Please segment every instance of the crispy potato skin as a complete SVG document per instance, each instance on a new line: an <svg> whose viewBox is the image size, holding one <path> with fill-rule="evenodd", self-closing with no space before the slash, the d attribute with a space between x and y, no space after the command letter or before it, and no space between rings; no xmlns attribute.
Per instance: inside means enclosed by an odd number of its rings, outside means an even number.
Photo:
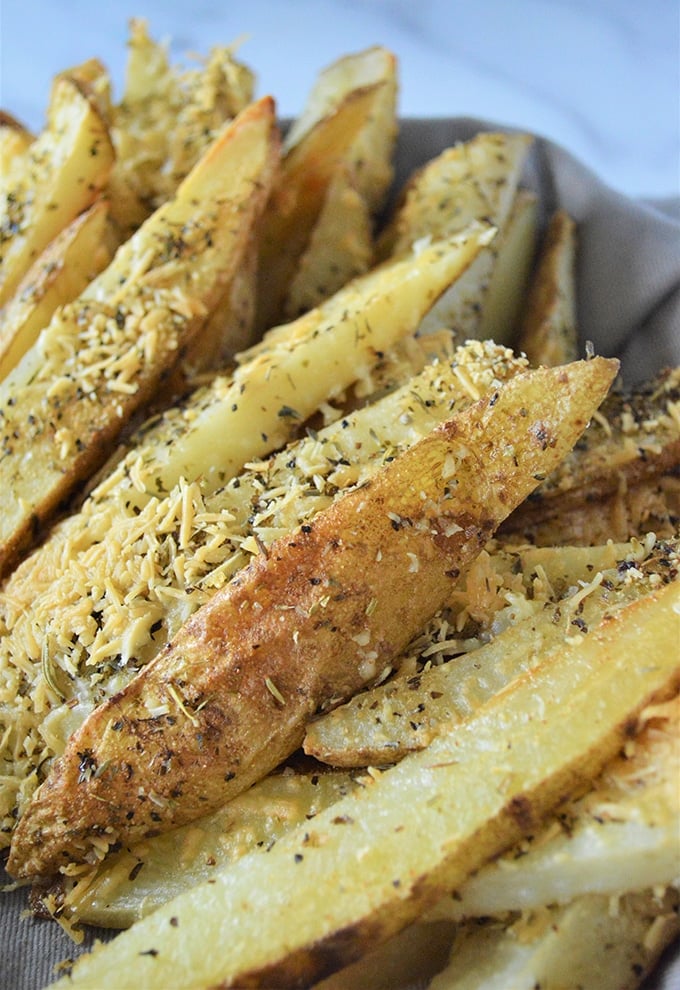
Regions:
<svg viewBox="0 0 680 990"><path fill-rule="evenodd" d="M240 572L186 623L166 648L123 691L95 710L76 733L28 808L15 833L7 869L18 878L52 874L66 863L90 858L93 846L148 836L190 820L214 808L260 778L300 745L308 719L323 705L346 698L381 674L445 600L462 566L477 554L502 519L537 485L536 477L556 465L580 434L617 373L618 362L596 359L561 368L523 374L439 427L383 470L367 485L344 496L291 536L282 539Z"/></svg>

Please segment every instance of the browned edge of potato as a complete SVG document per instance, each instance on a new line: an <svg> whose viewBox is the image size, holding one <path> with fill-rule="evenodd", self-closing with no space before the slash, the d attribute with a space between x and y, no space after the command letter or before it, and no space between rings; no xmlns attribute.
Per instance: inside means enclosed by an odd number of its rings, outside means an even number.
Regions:
<svg viewBox="0 0 680 990"><path fill-rule="evenodd" d="M34 796L13 837L7 869L18 877L48 875L72 860L81 861L119 841L173 827L210 810L263 776L301 744L306 721L330 698L341 700L378 677L446 598L463 565L476 556L501 521L536 486L536 478L559 462L580 436L618 371L618 361L598 358L558 368L523 373L439 427L385 467L367 485L338 499L309 525L275 543L193 615L163 651L119 695L99 707L71 737L64 754ZM417 592L403 579L415 571L418 575Z"/></svg>

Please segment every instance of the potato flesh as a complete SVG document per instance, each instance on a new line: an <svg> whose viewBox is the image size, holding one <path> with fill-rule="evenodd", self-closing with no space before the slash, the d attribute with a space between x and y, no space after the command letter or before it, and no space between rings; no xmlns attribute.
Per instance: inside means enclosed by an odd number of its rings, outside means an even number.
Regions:
<svg viewBox="0 0 680 990"><path fill-rule="evenodd" d="M53 238L81 212L93 203L106 185L114 159L114 152L106 124L86 92L71 78L65 75L55 79L48 115L48 127L25 152L25 167L14 177L16 181L4 191L3 211L16 233L4 242L0 254L0 306L8 302L31 264Z"/></svg>
<svg viewBox="0 0 680 990"><path fill-rule="evenodd" d="M126 928L178 894L214 876L231 862L253 848L271 846L295 826L304 823L360 785L346 772L306 772L287 769L280 773L271 774L215 812L197 822L135 845L116 857L98 873L78 878L78 884L64 899L60 916L86 921L92 924L116 928Z"/></svg>
<svg viewBox="0 0 680 990"><path fill-rule="evenodd" d="M48 325L57 307L72 301L112 259L106 243L107 206L104 200L100 200L81 214L52 241L26 274L15 294L2 311L0 326L0 380L4 379L35 342L41 330Z"/></svg>
<svg viewBox="0 0 680 990"><path fill-rule="evenodd" d="M431 981L430 990L507 990L511 985L514 990L560 990L564 987L584 986L591 990L634 990L651 970L664 950L680 932L677 889L660 894L651 888L615 900L599 895L582 896L564 908L547 908L507 926L492 923L464 929L454 944L449 965Z"/></svg>
<svg viewBox="0 0 680 990"><path fill-rule="evenodd" d="M9 500L0 522L0 571L7 571L21 550L35 538L39 523L45 521L78 484L101 465L128 419L152 397L164 372L174 368L182 349L196 333L239 261L239 252L263 197L277 156L272 103L266 99L245 112L217 142L184 183L176 198L160 210L118 251L111 264L72 303L58 310L35 344L0 385L0 409L3 415L3 457L0 463L0 483Z"/></svg>
<svg viewBox="0 0 680 990"><path fill-rule="evenodd" d="M256 325L261 332L287 317L286 297L300 260L306 250L327 197L328 188L341 172L349 167L349 159L353 149L381 102L387 83L379 82L352 90L327 116L318 121L284 156L280 179L273 193L264 219L259 257Z"/></svg>
<svg viewBox="0 0 680 990"><path fill-rule="evenodd" d="M493 636L500 617L490 618L482 635L492 636L491 642L440 665L433 650L432 665L414 674L412 668L388 681L353 697L349 702L313 722L308 728L303 745L306 753L334 766L349 767L387 764L400 759L408 752L424 748L438 734L463 720L474 710L523 673L530 671L551 651L562 648L565 637L582 635L624 606L649 592L660 580L667 580L678 560L677 543L666 548L661 544L649 553L651 577L635 551L609 571L575 577L573 593L555 599L536 597L519 611L524 616ZM656 567L656 553L662 561L666 556L669 566ZM628 566L636 577L628 575Z"/></svg>
<svg viewBox="0 0 680 990"><path fill-rule="evenodd" d="M680 695L669 701L652 707L642 714L640 730L625 752L611 762L585 795L559 806L539 831L478 871L451 897L444 898L426 917L460 922L463 918L501 916L507 913L541 909L546 904L563 904L588 893L613 896L654 887L661 889L677 883L680 860L680 810L677 799L677 774L680 758Z"/></svg>
<svg viewBox="0 0 680 990"><path fill-rule="evenodd" d="M405 926L447 889L455 887L478 866L530 830L559 798L592 780L621 745L640 711L656 697L676 690L680 681L680 661L676 651L680 604L680 585L676 582L630 606L609 623L519 681L460 727L380 776L372 787L343 800L279 842L268 854L249 854L215 879L215 883L194 888L97 951L78 960L71 976L56 986L132 987L193 986L259 986L314 979L354 958L355 953ZM211 937L225 947L225 954L205 954L203 947L209 924Z"/></svg>
<svg viewBox="0 0 680 990"><path fill-rule="evenodd" d="M557 211L551 218L541 247L537 266L525 300L518 336L517 347L526 354L532 365L558 365L575 359L578 355L578 335L576 313L575 261L576 257L576 224L565 211Z"/></svg>
<svg viewBox="0 0 680 990"><path fill-rule="evenodd" d="M167 648L121 694L96 710L71 738L65 752L31 802L14 835L8 869L22 875L53 872L62 862L87 857L93 835L101 846L102 815L107 836L139 836L183 823L234 795L273 768L302 742L305 722L322 704L348 696L380 675L447 597L452 579L477 554L500 521L536 484L535 476L555 465L582 432L616 374L617 362L597 358L563 368L518 375L500 389L442 425L387 466L365 487L349 493L315 518L313 525L275 544L190 618ZM161 802L138 801L116 769L128 764L140 747L147 752L133 772L139 787L150 787ZM174 754L169 764L150 758L160 741L149 717L156 710L163 721L162 747ZM82 752L101 773L81 774ZM414 569L418 576L417 595L403 580Z"/></svg>

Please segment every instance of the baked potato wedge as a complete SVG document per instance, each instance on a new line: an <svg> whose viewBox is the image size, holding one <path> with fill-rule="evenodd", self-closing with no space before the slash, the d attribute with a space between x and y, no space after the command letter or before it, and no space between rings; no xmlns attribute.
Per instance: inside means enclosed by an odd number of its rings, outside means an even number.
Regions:
<svg viewBox="0 0 680 990"><path fill-rule="evenodd" d="M332 104L326 115L307 128L289 145L283 158L281 174L265 215L258 266L257 327L260 332L299 313L300 308L314 305L340 287L352 268L358 269L372 252L372 243L366 244L365 238L375 210L386 193L391 175L390 166L391 151L396 137L394 59L385 52L388 70L366 84L350 88L339 101ZM351 221L352 233L339 259L340 265L337 274L328 262L329 241L335 241L339 232L345 237ZM379 183L367 181L361 174L365 162L368 155L369 171L373 175L382 169ZM342 206L345 197L349 198L352 214L343 217ZM348 251L356 252L357 263L347 264ZM292 283L293 301L287 298Z"/></svg>
<svg viewBox="0 0 680 990"><path fill-rule="evenodd" d="M540 829L481 870L411 926L314 987L320 990L387 990L426 979L428 987L461 986L505 990L525 978L528 990L534 990L538 978L545 987L588 985L602 978L602 957L608 967L610 953L615 966L615 985L631 988L641 985L660 953L678 933L675 899L667 881L677 875L678 845L676 785L678 750L678 695L669 702L653 706L642 714L643 725L622 755L611 762L586 796L558 809ZM572 941L578 930L575 915L593 926L582 943ZM566 912L548 906L569 903ZM603 986L612 987L610 972Z"/></svg>
<svg viewBox="0 0 680 990"><path fill-rule="evenodd" d="M221 375L142 427L133 438L129 450L105 474L75 514L65 519L10 578L0 599L0 613L6 631L55 579L73 556L86 552L117 525L138 526L137 516L153 500L175 493L182 479L199 479L201 501L230 481L247 462L267 455L298 433L304 422L326 404L342 397L346 389L356 384L373 386L373 370L392 346L412 335L424 312L467 266L492 232L478 228L365 275L310 314L269 332L260 344L246 352L234 376ZM462 358L455 375L473 398L480 398L492 354L481 351ZM480 357L481 381L473 367ZM29 645L28 655L36 658L35 650ZM507 357L498 355L501 367Z"/></svg>
<svg viewBox="0 0 680 990"><path fill-rule="evenodd" d="M577 243L576 223L564 210L559 210L551 217L540 248L540 253L520 318L520 324L516 347L525 353L532 365L555 365L575 360L578 356L578 339L575 270Z"/></svg>
<svg viewBox="0 0 680 990"><path fill-rule="evenodd" d="M0 525L0 573L5 573L38 534L40 528L84 480L105 461L126 423L150 401L163 378L170 373L233 277L267 193L279 157L272 101L266 98L245 111L224 132L183 183L175 198L155 213L117 252L111 264L71 303L58 309L36 342L0 386L0 409L2 416L2 458L0 462L0 485L8 498Z"/></svg>
<svg viewBox="0 0 680 990"><path fill-rule="evenodd" d="M535 258L538 235L538 200L535 194L525 189L519 189L504 228L498 235L494 263L485 292L485 298L477 334L480 340L488 339L507 344L518 350L517 339L517 326Z"/></svg>
<svg viewBox="0 0 680 990"><path fill-rule="evenodd" d="M631 389L615 388L597 412L589 429L559 468L540 485L527 502L508 519L502 530L506 537L534 543L553 544L559 542L562 534L570 543L599 538L596 518L588 519L589 510L597 511L598 503L604 503L604 511L610 511L613 519L626 512L626 506L617 504L636 486L647 486L677 473L680 465L680 367L663 371L654 379ZM614 538L628 537L618 526ZM639 517L644 520L644 506Z"/></svg>
<svg viewBox="0 0 680 990"><path fill-rule="evenodd" d="M306 247L300 257L287 289L283 310L287 318L293 318L317 305L351 279L371 267L374 251L374 227L393 178L393 155L397 132L396 109L396 58L390 51L377 46L337 60L320 73L301 115L293 123L283 140L286 154L301 143L318 122L337 110L353 91L375 86L372 110L342 159L337 165Z"/></svg>
<svg viewBox="0 0 680 990"><path fill-rule="evenodd" d="M511 921L488 920L464 926L454 941L449 965L429 983L429 990L505 990L509 985L515 990L533 990L537 985L548 990L564 987L588 986L588 990L633 990L642 985L664 951L680 933L679 898L677 887L664 890L647 888L615 899L600 895L585 895L562 907L549 906Z"/></svg>
<svg viewBox="0 0 680 990"><path fill-rule="evenodd" d="M75 299L85 288L110 262L112 257L107 234L108 208L105 199L100 199L69 223L44 250L32 265L18 286L14 295L0 312L0 381L4 379L35 342L41 330L48 325L58 307Z"/></svg>
<svg viewBox="0 0 680 990"><path fill-rule="evenodd" d="M70 738L65 751L30 802L13 836L8 871L23 878L56 873L61 865L104 853L117 841L129 841L188 822L240 792L267 773L300 745L307 720L325 705L343 700L380 676L448 596L452 580L479 551L501 521L536 485L536 475L551 469L574 444L607 391L617 371L618 362L597 358L556 369L522 373L440 426L387 465L364 486L350 492L256 557L187 621L170 643L123 691L96 709ZM417 589L409 587L407 575L418 573Z"/></svg>
<svg viewBox="0 0 680 990"><path fill-rule="evenodd" d="M0 797L0 844L7 845L15 822L54 758L63 752L67 738L98 703L118 692L174 636L185 621L257 553L302 524L308 524L343 491L362 485L386 462L423 437L455 409L462 412L474 399L525 367L503 348L476 342L458 350L446 361L434 362L397 389L284 448L265 461L253 461L229 483L210 494L201 488L200 479L180 482L163 497L160 493L143 507L97 499L96 492L70 520L40 550L11 576L2 589L0 659L8 701L0 712L0 771L5 782Z"/></svg>
<svg viewBox="0 0 680 990"><path fill-rule="evenodd" d="M512 213L517 192L532 141L528 135L487 132L447 149L411 176L401 193L392 215L378 241L377 258L397 256L421 240L453 233L475 220L485 220L498 228L499 235L480 256L463 279L450 289L427 315L421 326L422 333L444 326L454 330L459 340L480 336L489 283L505 227ZM489 329L503 333L502 342L509 342L515 315L506 313L501 324L491 313L488 317ZM515 229L523 230L524 242L521 257L526 259L527 249L533 253L530 241L532 233L530 224ZM517 267L515 278L521 277L525 261Z"/></svg>
<svg viewBox="0 0 680 990"><path fill-rule="evenodd" d="M351 700L308 725L303 745L307 754L339 768L389 764L403 758L406 753L423 749L440 733L448 731L519 676L533 669L551 650L561 649L566 636L577 636L602 623L618 609L649 592L658 582L674 580L680 561L677 544L660 543L649 547L643 557L637 547L606 569L576 574L567 595L533 596L520 604L513 597L512 608L520 617L494 636L494 629L504 624L500 614L494 612L479 634L479 641L492 640L465 653L455 634L455 617L444 608L396 666L398 672L392 679L354 696Z"/></svg>
<svg viewBox="0 0 680 990"><path fill-rule="evenodd" d="M680 758L680 696L653 706L642 713L640 727L632 743L607 766L585 795L559 806L539 830L477 872L452 897L444 898L426 918L460 921L466 918L501 917L509 912L536 911L549 904L563 904L586 894L618 895L654 887L661 889L676 883L680 858L680 807L677 800L677 771Z"/></svg>
<svg viewBox="0 0 680 990"><path fill-rule="evenodd" d="M341 800L283 838L267 853L249 853L209 882L181 895L106 945L81 958L56 987L164 987L171 981L174 987L304 985L347 963L410 923L445 892L457 888L480 865L534 829L553 806L594 779L634 730L637 717L653 701L676 691L680 680L680 662L676 649L680 583L674 582L622 610L614 619L553 656L470 717L458 730L437 738L428 748L377 776L372 785ZM207 932L225 948L220 954L203 951Z"/></svg>
<svg viewBox="0 0 680 990"><path fill-rule="evenodd" d="M54 79L45 129L25 151L21 168L10 172L10 183L3 185L0 204L0 224L3 234L0 244L0 306L4 306L12 296L31 265L57 234L98 198L107 184L115 157L107 122L102 116L96 102L85 85L79 84L73 75L63 73Z"/></svg>
<svg viewBox="0 0 680 990"><path fill-rule="evenodd" d="M304 250L297 261L295 270L288 283L283 311L289 319L313 308L339 288L371 267L373 258L373 218L364 199L352 182L347 170L339 168L328 185L324 200Z"/></svg>
<svg viewBox="0 0 680 990"><path fill-rule="evenodd" d="M250 69L235 57L233 46L216 46L207 58L194 67L186 69L171 65L166 45L155 42L149 35L146 22L139 17L130 20L127 63L123 97L112 109L111 134L116 153L116 160L108 186L112 215L120 228L122 238L126 238L156 209L169 199L227 122L237 116L253 100L254 76Z"/></svg>
<svg viewBox="0 0 680 990"><path fill-rule="evenodd" d="M586 499L561 509L555 504L552 510L541 514L542 518L531 523L530 533L537 546L543 546L564 544L590 546L608 539L624 541L652 532L663 538L672 539L680 530L680 468L676 467L669 472L628 485L623 480L619 490L590 501ZM516 538L513 533L508 535L509 540Z"/></svg>
<svg viewBox="0 0 680 990"><path fill-rule="evenodd" d="M13 175L21 168L28 150L34 139L33 134L18 120L12 114L0 109L0 188L11 183Z"/></svg>

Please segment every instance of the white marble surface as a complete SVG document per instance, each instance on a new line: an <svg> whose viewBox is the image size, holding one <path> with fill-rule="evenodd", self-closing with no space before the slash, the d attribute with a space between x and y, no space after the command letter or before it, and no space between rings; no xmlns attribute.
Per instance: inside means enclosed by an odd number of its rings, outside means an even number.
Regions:
<svg viewBox="0 0 680 990"><path fill-rule="evenodd" d="M631 196L673 197L680 195L680 5L677 0L445 0L249 0L245 4L216 0L132 0L94 3L90 0L0 0L0 104L34 128L41 126L51 74L94 54L109 66L117 93L122 85L128 17L136 15L147 17L153 36L170 38L173 57L244 37L241 55L258 74L258 94L274 93L282 115L296 115L318 70L340 55L378 42L389 47L400 57L401 111L404 116L477 116L529 129L563 144L615 188Z"/></svg>

